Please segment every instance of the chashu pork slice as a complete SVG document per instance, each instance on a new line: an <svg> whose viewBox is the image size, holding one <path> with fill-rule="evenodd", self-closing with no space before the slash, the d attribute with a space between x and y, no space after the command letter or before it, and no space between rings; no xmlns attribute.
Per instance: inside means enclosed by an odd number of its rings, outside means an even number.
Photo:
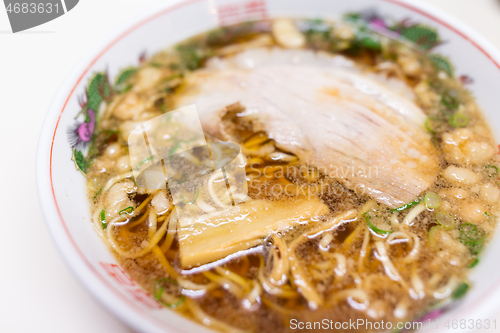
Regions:
<svg viewBox="0 0 500 333"><path fill-rule="evenodd" d="M346 58L305 50L275 49L250 49L230 58L215 58L209 61L207 68L191 73L175 102L177 107L196 104L204 129L207 133L224 140L234 139L231 123L228 119L226 106L239 102L245 109L236 115L242 121L248 121L255 131L264 130L279 148L296 154L302 162L315 167L325 174L340 181L350 189L367 195L382 203L394 208L414 200L436 180L438 169L438 156L424 125L426 116L415 103L411 90L401 81L381 79L372 74L365 73Z"/></svg>

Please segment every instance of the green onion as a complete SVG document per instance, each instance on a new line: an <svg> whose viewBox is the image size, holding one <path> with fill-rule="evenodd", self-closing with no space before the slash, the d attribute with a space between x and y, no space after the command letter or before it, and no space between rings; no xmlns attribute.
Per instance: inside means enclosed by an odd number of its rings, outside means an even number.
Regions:
<svg viewBox="0 0 500 333"><path fill-rule="evenodd" d="M427 208L431 209L435 209L439 207L441 203L441 199L440 198L437 194L432 192L428 192L424 197L424 202Z"/></svg>
<svg viewBox="0 0 500 333"><path fill-rule="evenodd" d="M191 201L185 202L183 197L183 193L181 193L181 202L185 204L190 204L196 201L199 195L199 189L197 186L196 191L196 193L194 197Z"/></svg>
<svg viewBox="0 0 500 333"><path fill-rule="evenodd" d="M137 167L135 168L138 169L141 167L141 166L154 158L154 156L150 156L148 157L139 163Z"/></svg>
<svg viewBox="0 0 500 333"><path fill-rule="evenodd" d="M181 184L187 181L188 180L188 176L187 174L183 174L183 175L178 181L179 184Z"/></svg>
<svg viewBox="0 0 500 333"><path fill-rule="evenodd" d="M421 198L419 198L415 200L414 201L399 207L394 209L389 210L393 212L396 211L400 211L398 212L405 210L414 206L421 202Z"/></svg>
<svg viewBox="0 0 500 333"><path fill-rule="evenodd" d="M477 257L468 267L468 268L472 268L476 266L479 262L479 260Z"/></svg>
<svg viewBox="0 0 500 333"><path fill-rule="evenodd" d="M492 178L497 176L499 172L499 168L495 166L490 164L491 165L487 165L485 168L487 175Z"/></svg>
<svg viewBox="0 0 500 333"><path fill-rule="evenodd" d="M378 234L383 235L387 235L390 233L392 233L392 231L379 229L370 222L370 216L368 215L366 215L366 222L369 228L371 229Z"/></svg>
<svg viewBox="0 0 500 333"><path fill-rule="evenodd" d="M432 125L433 121L440 121L438 117L434 116L428 116L425 122L425 127L429 133L434 134L436 133L435 126Z"/></svg>
<svg viewBox="0 0 500 333"><path fill-rule="evenodd" d="M95 200L98 195L102 192L103 188L102 188L98 190L95 194L93 198Z"/></svg>
<svg viewBox="0 0 500 333"><path fill-rule="evenodd" d="M161 298L163 293L163 288L160 284L164 282L169 282L175 285L178 285L178 282L169 278L160 278L156 283L154 287L154 295L155 299L163 305L170 308L176 308L181 305L184 301L185 299L185 295L181 296L180 300L175 303L167 303L163 302Z"/></svg>
<svg viewBox="0 0 500 333"><path fill-rule="evenodd" d="M178 143L171 148L169 152L169 156L172 156L175 152L180 146L180 142Z"/></svg>
<svg viewBox="0 0 500 333"><path fill-rule="evenodd" d="M449 91L447 91L441 95L441 103L446 107L451 110L457 110L460 104L457 98L451 95Z"/></svg>
<svg viewBox="0 0 500 333"><path fill-rule="evenodd" d="M473 224L469 223L465 223L460 226L460 239L465 242L475 242L482 241L484 238L484 233L477 228L478 227Z"/></svg>
<svg viewBox="0 0 500 333"><path fill-rule="evenodd" d="M453 299L458 299L463 297L469 289L470 287L468 283L463 282L453 291L452 296Z"/></svg>
<svg viewBox="0 0 500 333"><path fill-rule="evenodd" d="M483 248L483 244L482 241L480 242L465 243L465 245L467 245L470 250L472 254L477 255L481 252Z"/></svg>
<svg viewBox="0 0 500 333"><path fill-rule="evenodd" d="M444 227L448 229L450 229L454 227L455 226L455 222L453 217L448 213L444 212L438 212L436 215L436 219L439 224Z"/></svg>
<svg viewBox="0 0 500 333"><path fill-rule="evenodd" d="M103 209L100 213L100 218L102 225L103 229L106 229L107 226L105 218L105 210Z"/></svg>
<svg viewBox="0 0 500 333"><path fill-rule="evenodd" d="M460 114L454 114L449 120L449 124L454 127L464 127L468 124L469 120L467 116Z"/></svg>
<svg viewBox="0 0 500 333"><path fill-rule="evenodd" d="M485 239L485 233L474 225L469 223L465 223L460 226L460 234L459 239L462 243L468 247L473 254L479 254L483 247L483 243Z"/></svg>
<svg viewBox="0 0 500 333"><path fill-rule="evenodd" d="M126 208L119 211L119 215L130 214L134 211L134 208L130 206Z"/></svg>

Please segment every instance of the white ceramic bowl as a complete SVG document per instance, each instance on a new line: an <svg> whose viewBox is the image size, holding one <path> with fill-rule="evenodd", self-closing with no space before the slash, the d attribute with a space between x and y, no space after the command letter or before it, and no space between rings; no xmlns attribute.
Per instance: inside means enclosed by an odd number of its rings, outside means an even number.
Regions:
<svg viewBox="0 0 500 333"><path fill-rule="evenodd" d="M442 12L414 1L382 0L353 0L349 1L313 0L190 0L166 2L138 16L115 31L84 56L62 85L54 99L43 125L39 142L37 161L37 182L40 200L47 225L60 252L74 273L90 292L110 310L135 329L142 332L208 332L208 330L160 306L148 298L135 283L128 279L116 264L115 260L101 241L90 223L89 208L86 197L84 177L76 171L66 133L66 129L74 123L74 118L80 109L77 97L82 94L92 73L107 69L113 78L121 68L138 63L139 54L145 51L150 54L193 35L221 25L251 19L282 16L320 18L334 18L346 12L358 12L368 9L374 9L385 17L396 19L406 18L437 28L441 37L447 42L435 49L440 53L449 56L456 68L457 75L466 74L475 80L470 87L487 117L495 133L500 134L500 115L498 111L499 99L496 87L500 87L500 54L490 43L469 28ZM448 319L493 319L500 303L500 269L496 254L500 252L500 232L485 252L471 279L474 285L460 305L440 318L439 330L431 329L432 332L445 331L444 325ZM468 331L459 327L455 332Z"/></svg>

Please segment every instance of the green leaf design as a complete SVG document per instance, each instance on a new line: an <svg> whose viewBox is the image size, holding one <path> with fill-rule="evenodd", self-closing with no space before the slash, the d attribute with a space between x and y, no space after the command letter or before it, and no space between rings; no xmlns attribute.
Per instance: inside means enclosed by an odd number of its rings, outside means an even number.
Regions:
<svg viewBox="0 0 500 333"><path fill-rule="evenodd" d="M116 90L120 92L125 92L125 91L130 89L132 85L127 85L128 81L132 77L136 74L137 70L138 69L130 67L121 71L116 80L115 85Z"/></svg>
<svg viewBox="0 0 500 333"><path fill-rule="evenodd" d="M437 45L440 40L439 36L435 29L426 26L420 25L412 25L414 26L403 28L401 31L401 35L407 39L419 45L423 50L428 50Z"/></svg>
<svg viewBox="0 0 500 333"><path fill-rule="evenodd" d="M104 75L100 73L98 73L94 75L94 76L90 81L87 91L88 99L87 108L96 111L100 110L99 109L100 103L102 102L102 98L100 94L99 93L99 87L103 84L104 80Z"/></svg>
<svg viewBox="0 0 500 333"><path fill-rule="evenodd" d="M87 91L88 98L87 109L91 109L98 113L100 105L103 100L103 95L107 98L110 94L111 90L105 73L101 72L95 74L91 80L88 86Z"/></svg>
<svg viewBox="0 0 500 333"><path fill-rule="evenodd" d="M380 42L371 37L365 37L361 39L360 38L360 42L363 47L369 49L380 51L382 48Z"/></svg>
<svg viewBox="0 0 500 333"><path fill-rule="evenodd" d="M189 70L195 70L201 67L202 63L206 56L201 48L197 45L179 45L177 50L182 61L185 67Z"/></svg>
<svg viewBox="0 0 500 333"><path fill-rule="evenodd" d="M348 22L357 23L362 19L360 14L358 13L348 13L344 15L344 20Z"/></svg>
<svg viewBox="0 0 500 333"><path fill-rule="evenodd" d="M449 77L453 77L454 75L454 69L452 65L449 60L445 57L441 55L437 54L433 54L429 56L429 58L436 69L437 70L442 70L447 73Z"/></svg>
<svg viewBox="0 0 500 333"><path fill-rule="evenodd" d="M82 174L86 175L88 164L83 154L80 150L74 149L73 148L72 160L74 161L76 169L80 171Z"/></svg>

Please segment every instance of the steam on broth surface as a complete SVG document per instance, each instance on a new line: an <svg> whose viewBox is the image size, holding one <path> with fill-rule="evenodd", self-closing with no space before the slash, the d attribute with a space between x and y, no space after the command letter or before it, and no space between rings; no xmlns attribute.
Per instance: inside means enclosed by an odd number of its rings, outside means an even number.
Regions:
<svg viewBox="0 0 500 333"><path fill-rule="evenodd" d="M414 320L432 308L461 297L468 287L467 274L478 262L481 250L494 231L500 209L494 138L471 95L454 76L452 67L445 58L425 52L426 47L416 47L367 31L356 14L350 17L356 24L284 19L247 23L219 29L196 37L155 55L138 67L124 70L105 106L98 113L97 132L91 150L92 163L87 173L94 226L127 273L160 303L214 329L225 332L290 332L290 319L307 322L327 320L338 322L360 319L373 322L404 322ZM224 140L238 143L245 158L249 200L222 216L215 214L203 226L195 221L187 227L178 223L170 190L148 190L138 187L132 177L127 141L132 130L143 122L188 104L196 104L208 141ZM231 205L222 188L211 193L192 190L179 205L194 212L208 212L219 201ZM196 152L185 158L187 164L200 162Z"/></svg>

